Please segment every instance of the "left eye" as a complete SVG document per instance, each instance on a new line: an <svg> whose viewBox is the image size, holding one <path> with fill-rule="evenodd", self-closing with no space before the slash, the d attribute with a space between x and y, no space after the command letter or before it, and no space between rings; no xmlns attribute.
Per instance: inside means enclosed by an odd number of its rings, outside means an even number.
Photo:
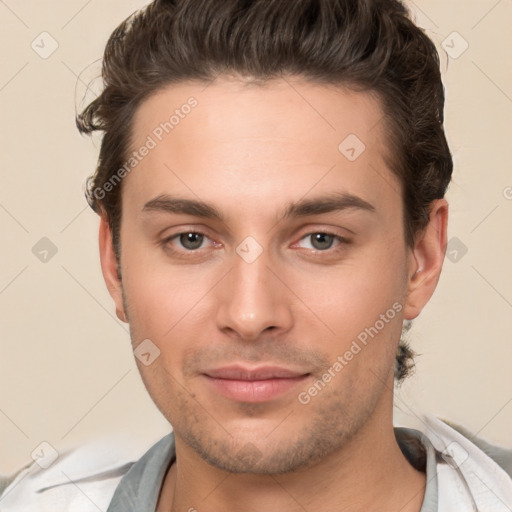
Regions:
<svg viewBox="0 0 512 512"><path fill-rule="evenodd" d="M191 250L195 250L200 248L205 238L205 235L195 232L185 232L172 237L178 239L180 244L186 249Z"/></svg>
<svg viewBox="0 0 512 512"><path fill-rule="evenodd" d="M335 240L338 240L341 244L345 240L341 237L333 234L322 232L318 232L314 233L311 233L302 238L301 240L310 240L310 247L305 248L312 249L323 251L331 248Z"/></svg>

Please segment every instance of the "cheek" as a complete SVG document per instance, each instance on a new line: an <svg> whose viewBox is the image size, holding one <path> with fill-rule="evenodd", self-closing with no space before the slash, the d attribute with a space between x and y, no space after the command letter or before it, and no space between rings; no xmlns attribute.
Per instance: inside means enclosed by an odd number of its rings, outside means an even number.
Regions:
<svg viewBox="0 0 512 512"><path fill-rule="evenodd" d="M128 304L130 325L138 330L144 329L146 333L139 333L145 336L151 335L157 339L164 339L172 334L176 326L184 322L188 324L199 314L200 310L197 305L208 289L207 285L209 281L205 273L183 272L169 267L166 272L156 271L127 272L123 280L125 292Z"/></svg>
<svg viewBox="0 0 512 512"><path fill-rule="evenodd" d="M297 294L314 313L318 321L309 313L298 320L297 332L312 333L313 329L322 334L322 344L316 344L315 349L322 351L332 366L338 361L334 388L340 391L346 385L356 397L362 381L375 386L387 379L393 366L402 328L403 308L406 291L406 282L403 277L405 265L405 254L400 246L386 248L381 245L359 254L357 258L337 268L322 273L306 274L296 282L301 284ZM306 338L314 339L313 335Z"/></svg>
<svg viewBox="0 0 512 512"><path fill-rule="evenodd" d="M194 316L194 307L207 290L211 268L201 265L171 264L163 249L137 240L137 235L128 231L123 232L122 265L123 287L127 303L130 327L142 339L146 337L158 339L164 338L180 320Z"/></svg>
<svg viewBox="0 0 512 512"><path fill-rule="evenodd" d="M370 247L353 258L349 258L339 266L316 269L289 276L294 281L293 288L302 300L334 334L333 338L346 339L355 336L362 330L375 324L382 314L386 316L386 325L397 323L401 324L401 318L398 314L402 308L406 296L405 265L405 254L396 248L379 247Z"/></svg>
<svg viewBox="0 0 512 512"><path fill-rule="evenodd" d="M313 348L322 352L329 364L329 368L325 368L313 387L304 390L302 399L311 401L314 407L335 410L338 403L348 415L358 416L356 411L365 407L372 409L391 377L402 326L404 291L402 282L394 272L382 272L375 263L374 268L353 266L350 271L315 279L316 286L309 299L303 301L310 306L320 321L313 325L310 314L295 327L314 343L315 339L313 332L322 332L321 341L317 338Z"/></svg>

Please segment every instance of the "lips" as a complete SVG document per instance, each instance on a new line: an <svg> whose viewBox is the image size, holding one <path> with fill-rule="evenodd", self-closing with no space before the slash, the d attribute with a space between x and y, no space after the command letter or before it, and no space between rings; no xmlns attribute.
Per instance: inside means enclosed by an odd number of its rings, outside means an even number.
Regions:
<svg viewBox="0 0 512 512"><path fill-rule="evenodd" d="M235 380L244 380L249 381L285 378L291 378L298 377L305 374L304 372L295 371L281 367L269 366L252 369L248 369L238 366L231 366L216 369L208 370L204 373L209 376L215 378Z"/></svg>
<svg viewBox="0 0 512 512"><path fill-rule="evenodd" d="M289 392L302 383L308 378L309 373L276 366L262 366L255 368L250 368L237 365L205 370L203 375L207 383L216 394L220 394L229 399L242 402L250 402L255 403L268 401L279 397Z"/></svg>

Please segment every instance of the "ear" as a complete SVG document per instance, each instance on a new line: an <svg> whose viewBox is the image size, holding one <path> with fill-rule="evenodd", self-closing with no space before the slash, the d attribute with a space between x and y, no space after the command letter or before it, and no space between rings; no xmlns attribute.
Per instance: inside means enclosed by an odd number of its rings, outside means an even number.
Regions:
<svg viewBox="0 0 512 512"><path fill-rule="evenodd" d="M408 291L404 311L404 318L408 320L416 318L431 297L438 283L446 251L447 239L448 205L446 199L438 199L433 202L428 224L414 242L414 247L410 250L409 261Z"/></svg>
<svg viewBox="0 0 512 512"><path fill-rule="evenodd" d="M118 262L114 250L110 227L107 219L105 215L101 215L99 231L99 240L100 258L103 276L108 290L115 303L117 317L123 322L127 322L127 316L124 307L122 289L122 282L118 274Z"/></svg>

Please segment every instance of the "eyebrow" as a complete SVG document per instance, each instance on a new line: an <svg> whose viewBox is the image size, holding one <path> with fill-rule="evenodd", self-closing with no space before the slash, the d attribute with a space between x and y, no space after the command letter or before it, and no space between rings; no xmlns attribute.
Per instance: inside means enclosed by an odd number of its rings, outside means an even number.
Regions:
<svg viewBox="0 0 512 512"><path fill-rule="evenodd" d="M351 209L375 213L376 209L373 205L360 197L349 193L344 192L342 193L333 193L310 199L304 199L288 204L279 220L303 217L311 215L316 215ZM142 213L151 212L159 212L175 214L185 214L208 219L213 219L224 222L224 217L220 211L213 205L204 201L187 199L173 196L166 194L162 194L152 199L145 204L142 209Z"/></svg>

